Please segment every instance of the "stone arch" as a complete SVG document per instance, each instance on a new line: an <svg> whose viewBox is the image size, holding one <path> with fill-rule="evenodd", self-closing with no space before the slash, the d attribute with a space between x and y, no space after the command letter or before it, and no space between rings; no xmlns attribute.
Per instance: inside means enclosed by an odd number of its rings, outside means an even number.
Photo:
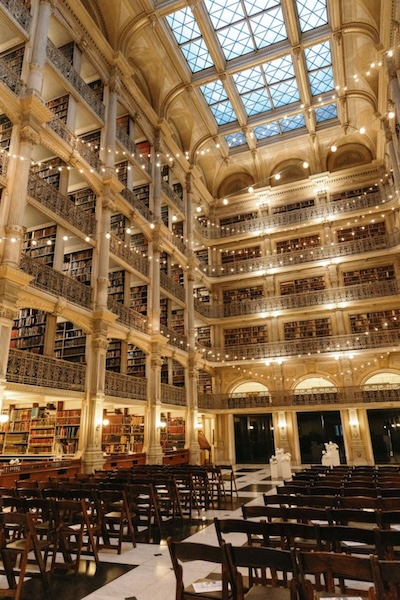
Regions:
<svg viewBox="0 0 400 600"><path fill-rule="evenodd" d="M364 145L357 143L346 143L348 144L339 145L336 152L329 151L327 158L327 170L332 172L364 164L369 164L373 159L372 152Z"/></svg>
<svg viewBox="0 0 400 600"><path fill-rule="evenodd" d="M367 376L361 385L374 385L379 384L377 385L388 384L400 384L400 371L392 369L394 370L384 370Z"/></svg>
<svg viewBox="0 0 400 600"><path fill-rule="evenodd" d="M307 178L309 175L309 167L305 168L303 166L303 160L299 158L294 158L285 161L276 166L272 172L270 184L274 186L290 183L296 181ZM277 174L281 175L280 176L279 180L274 177Z"/></svg>
<svg viewBox="0 0 400 600"><path fill-rule="evenodd" d="M254 185L254 179L250 173L244 172L236 172L226 177L221 183L218 188L217 196L221 198L247 192L249 186Z"/></svg>
<svg viewBox="0 0 400 600"><path fill-rule="evenodd" d="M328 377L315 374L316 375L307 375L306 377L302 378L296 382L293 386L293 390L297 391L298 390L302 390L316 388L327 388L329 387L336 388L336 386Z"/></svg>
<svg viewBox="0 0 400 600"><path fill-rule="evenodd" d="M82 3L91 17L95 22L97 26L100 30L106 39L108 39L108 33L105 20L102 13L95 0L82 0Z"/></svg>

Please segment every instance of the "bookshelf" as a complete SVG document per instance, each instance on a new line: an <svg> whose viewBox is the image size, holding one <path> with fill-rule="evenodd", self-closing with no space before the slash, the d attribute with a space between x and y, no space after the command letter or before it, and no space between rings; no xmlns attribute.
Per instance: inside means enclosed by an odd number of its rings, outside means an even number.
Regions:
<svg viewBox="0 0 400 600"><path fill-rule="evenodd" d="M161 208L161 219L164 225L167 227L169 226L169 209L168 205L162 205Z"/></svg>
<svg viewBox="0 0 400 600"><path fill-rule="evenodd" d="M8 67L13 71L20 76L21 74L23 62L25 48L24 44L11 50L7 50L1 53L0 52L0 57L6 62Z"/></svg>
<svg viewBox="0 0 400 600"><path fill-rule="evenodd" d="M77 206L82 210L88 211L94 214L96 207L96 196L91 188L85 188L68 194L69 199Z"/></svg>
<svg viewBox="0 0 400 600"><path fill-rule="evenodd" d="M172 188L176 195L182 200L183 200L183 188L181 183L179 182L172 184Z"/></svg>
<svg viewBox="0 0 400 600"><path fill-rule="evenodd" d="M184 366L177 361L173 359L172 360L172 385L178 387L185 387L185 371Z"/></svg>
<svg viewBox="0 0 400 600"><path fill-rule="evenodd" d="M282 282L280 284L280 293L282 296L292 294L304 293L312 291L316 291L325 289L325 280L324 276L317 276L305 278Z"/></svg>
<svg viewBox="0 0 400 600"><path fill-rule="evenodd" d="M92 90L94 92L101 102L103 102L104 90L104 85L101 79L98 79L91 82L86 83Z"/></svg>
<svg viewBox="0 0 400 600"><path fill-rule="evenodd" d="M281 206L276 206L271 208L271 214L277 214L289 212L306 208L311 207L315 205L315 199L309 199L285 205Z"/></svg>
<svg viewBox="0 0 400 600"><path fill-rule="evenodd" d="M65 95L60 97L59 97L47 102L46 105L54 114L54 115L64 123L66 123L67 119L69 102L69 95Z"/></svg>
<svg viewBox="0 0 400 600"><path fill-rule="evenodd" d="M160 267L160 271L166 274L168 274L169 265L170 263L170 259L169 255L165 252L161 252L160 255L160 261L159 263Z"/></svg>
<svg viewBox="0 0 400 600"><path fill-rule="evenodd" d="M148 290L147 285L140 285L131 287L130 292L130 307L136 311L142 314L147 315L148 298Z"/></svg>
<svg viewBox="0 0 400 600"><path fill-rule="evenodd" d="M182 335L185 335L184 309L175 309L171 311L171 328Z"/></svg>
<svg viewBox="0 0 400 600"><path fill-rule="evenodd" d="M320 319L296 321L284 323L284 340L290 340L315 337L326 337L332 335L330 319L328 318L320 318Z"/></svg>
<svg viewBox="0 0 400 600"><path fill-rule="evenodd" d="M160 298L160 325L167 327L169 322L168 315L168 299L166 298Z"/></svg>
<svg viewBox="0 0 400 600"><path fill-rule="evenodd" d="M122 214L118 213L111 216L110 228L112 233L120 239L124 239L126 230L126 217Z"/></svg>
<svg viewBox="0 0 400 600"><path fill-rule="evenodd" d="M123 131L127 134L129 134L130 124L130 118L129 114L118 117L116 120L116 124L119 129Z"/></svg>
<svg viewBox="0 0 400 600"><path fill-rule="evenodd" d="M64 255L63 272L69 275L75 279L89 286L91 281L92 257L92 248L70 253Z"/></svg>
<svg viewBox="0 0 400 600"><path fill-rule="evenodd" d="M53 266L54 256L54 251L57 232L57 225L53 225L44 228L28 231L24 234L23 249L24 254L49 266Z"/></svg>
<svg viewBox="0 0 400 600"><path fill-rule="evenodd" d="M146 238L143 233L137 233L131 235L130 242L130 248L134 251L140 254L144 257L148 257L148 242Z"/></svg>
<svg viewBox="0 0 400 600"><path fill-rule="evenodd" d="M181 286L184 286L184 274L183 270L181 266L177 264L173 264L175 265L171 265L170 274L172 282L173 281Z"/></svg>
<svg viewBox="0 0 400 600"><path fill-rule="evenodd" d="M142 350L136 346L128 345L127 356L127 375L138 377L146 377L146 355L143 350Z"/></svg>
<svg viewBox="0 0 400 600"><path fill-rule="evenodd" d="M343 280L344 286L358 285L377 281L392 280L396 278L395 270L393 263L388 265L380 266L344 272L343 275Z"/></svg>
<svg viewBox="0 0 400 600"><path fill-rule="evenodd" d="M198 375L198 392L202 394L212 393L212 378L211 374L207 371L203 370L199 370Z"/></svg>
<svg viewBox="0 0 400 600"><path fill-rule="evenodd" d="M224 335L225 347L234 346L264 343L268 342L268 333L266 325L261 325L257 326L253 326L237 328L224 329Z"/></svg>
<svg viewBox="0 0 400 600"><path fill-rule="evenodd" d="M211 347L211 326L204 326L200 327L196 327L196 342L202 346L207 347Z"/></svg>
<svg viewBox="0 0 400 600"><path fill-rule="evenodd" d="M209 253L207 248L203 248L205 249L197 250L195 251L195 255L198 260L202 263L206 265L208 265L209 257Z"/></svg>
<svg viewBox="0 0 400 600"><path fill-rule="evenodd" d="M128 161L124 161L119 163L115 165L116 169L116 173L119 181L126 187L127 187L128 183L128 175L129 165Z"/></svg>
<svg viewBox="0 0 400 600"><path fill-rule="evenodd" d="M166 362L162 364L161 369L161 383L169 384L169 367L168 362Z"/></svg>
<svg viewBox="0 0 400 600"><path fill-rule="evenodd" d="M229 225L232 225L251 220L255 219L259 216L257 212L250 212L248 213L244 213L223 218L220 219L220 225L221 227L225 227Z"/></svg>
<svg viewBox="0 0 400 600"><path fill-rule="evenodd" d="M354 227L350 228L340 228L337 233L338 242L346 242L356 240L371 238L379 236L387 235L386 226L384 221L380 222L372 223L361 226Z"/></svg>
<svg viewBox="0 0 400 600"><path fill-rule="evenodd" d="M199 288L194 288L194 297L200 301L202 302L209 303L210 301L210 291L208 288L204 287L197 287Z"/></svg>
<svg viewBox="0 0 400 600"><path fill-rule="evenodd" d="M122 344L121 340L114 339L110 341L107 349L106 358L106 370L120 373L121 371Z"/></svg>
<svg viewBox="0 0 400 600"><path fill-rule="evenodd" d="M109 280L108 295L113 299L121 303L124 303L124 295L125 275L125 271L121 270L119 271L114 271L109 273Z"/></svg>
<svg viewBox="0 0 400 600"><path fill-rule="evenodd" d="M277 254L293 252L299 250L311 249L320 246L321 241L319 235L316 234L308 236L279 241L276 244L276 250Z"/></svg>
<svg viewBox="0 0 400 600"><path fill-rule="evenodd" d="M59 158L57 157L50 160L41 162L40 164L36 164L31 167L31 170L49 183L58 189L60 181L60 173L59 169L66 166L64 162Z"/></svg>
<svg viewBox="0 0 400 600"><path fill-rule="evenodd" d="M352 333L359 333L389 330L396 330L400 328L400 309L390 309L388 310L350 315L350 324Z"/></svg>
<svg viewBox="0 0 400 600"><path fill-rule="evenodd" d="M24 308L19 311L18 318L14 320L11 335L11 339L10 343L11 347L36 353L43 354L44 343L47 318L47 314L37 309L29 308Z"/></svg>
<svg viewBox="0 0 400 600"><path fill-rule="evenodd" d="M101 141L101 130L97 130L86 134L79 136L79 139L98 157L99 157Z"/></svg>
<svg viewBox="0 0 400 600"><path fill-rule="evenodd" d="M348 190L335 193L331 194L331 201L335 202L338 201L359 197L373 193L377 192L377 188L373 186L368 186L370 187L365 187L357 188L353 190Z"/></svg>
<svg viewBox="0 0 400 600"><path fill-rule="evenodd" d="M139 142L136 143L136 147L139 153L144 156L148 158L149 158L150 152L151 152L151 148L150 143L146 140Z"/></svg>
<svg viewBox="0 0 400 600"><path fill-rule="evenodd" d="M178 239L183 240L184 236L184 225L183 221L178 221L174 223L172 223L172 231L173 233Z"/></svg>
<svg viewBox="0 0 400 600"><path fill-rule="evenodd" d="M131 452L142 452L144 441L144 416L132 415L128 413L128 408L114 413L108 413L106 410L103 415L103 419L108 421L108 425L103 425L102 434L102 450L108 454L121 454Z"/></svg>
<svg viewBox="0 0 400 600"><path fill-rule="evenodd" d="M239 302L245 300L252 300L261 299L263 296L263 286L251 286L251 287L228 290L223 290L223 303L228 304L232 302Z"/></svg>
<svg viewBox="0 0 400 600"><path fill-rule="evenodd" d="M166 427L160 429L160 442L164 452L175 449L183 449L185 445L185 421L183 417L172 417L170 413L161 413L160 418L161 422L166 422Z"/></svg>
<svg viewBox="0 0 400 600"><path fill-rule="evenodd" d="M134 187L132 191L139 200L148 207L149 207L150 195L150 186L148 185L143 185L138 187ZM137 147L138 149L138 144Z"/></svg>
<svg viewBox="0 0 400 600"><path fill-rule="evenodd" d="M85 362L86 348L86 335L83 330L76 327L72 322L66 321L57 324L55 340L55 357L61 359L73 362L83 363Z"/></svg>
<svg viewBox="0 0 400 600"><path fill-rule="evenodd" d="M33 408L31 414L30 429L29 442L27 450L27 454L52 454L54 446L56 422L56 411L48 411L44 406L39 408Z"/></svg>
<svg viewBox="0 0 400 600"><path fill-rule="evenodd" d="M75 43L72 41L68 43L63 45L58 48L62 53L67 60L72 64L73 64L74 55Z"/></svg>
<svg viewBox="0 0 400 600"><path fill-rule="evenodd" d="M79 437L80 432L81 410L79 409L64 409L62 402L58 404L56 416L55 439L60 442L63 449L63 453L66 455L70 455L74 454L78 451Z"/></svg>
<svg viewBox="0 0 400 600"><path fill-rule="evenodd" d="M0 115L0 148L5 150L9 149L10 145L12 131L13 125L12 121L5 115Z"/></svg>
<svg viewBox="0 0 400 600"><path fill-rule="evenodd" d="M31 419L32 409L28 408L19 409L13 408L10 411L10 419L6 425L5 428L4 454L17 455L26 454L29 440L30 421Z"/></svg>
<svg viewBox="0 0 400 600"><path fill-rule="evenodd" d="M163 165L161 168L161 178L168 184L169 184L170 178L170 170L168 165Z"/></svg>
<svg viewBox="0 0 400 600"><path fill-rule="evenodd" d="M222 251L220 255L222 264L226 264L234 262L244 261L256 258L261 257L261 246L254 246L252 247L248 247L230 250L226 250Z"/></svg>

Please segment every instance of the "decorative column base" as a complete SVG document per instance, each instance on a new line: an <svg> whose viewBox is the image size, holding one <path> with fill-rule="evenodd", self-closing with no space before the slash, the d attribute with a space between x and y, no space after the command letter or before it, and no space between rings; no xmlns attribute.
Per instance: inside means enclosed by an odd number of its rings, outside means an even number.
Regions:
<svg viewBox="0 0 400 600"><path fill-rule="evenodd" d="M367 459L365 455L365 450L364 446L362 442L358 442L360 443L352 443L351 446L352 466L359 465L367 465L369 464Z"/></svg>
<svg viewBox="0 0 400 600"><path fill-rule="evenodd" d="M150 446L147 452L146 451L147 464L157 464L162 465L163 463L163 453L162 448L159 444L154 446Z"/></svg>
<svg viewBox="0 0 400 600"><path fill-rule="evenodd" d="M192 465L200 465L200 448L198 443L196 442L192 442L194 443L189 444L189 463Z"/></svg>
<svg viewBox="0 0 400 600"><path fill-rule="evenodd" d="M83 472L88 474L92 473L96 470L100 470L104 468L105 461L102 450L97 448L95 449L85 449L82 458L82 468Z"/></svg>

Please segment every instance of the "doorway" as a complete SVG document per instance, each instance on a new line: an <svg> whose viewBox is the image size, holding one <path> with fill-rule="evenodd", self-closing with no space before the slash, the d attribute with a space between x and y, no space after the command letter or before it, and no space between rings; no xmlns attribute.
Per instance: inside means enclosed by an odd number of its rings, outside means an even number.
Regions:
<svg viewBox="0 0 400 600"><path fill-rule="evenodd" d="M396 464L400 463L400 410L377 409L379 410L368 410L367 412L375 463L378 464Z"/></svg>
<svg viewBox="0 0 400 600"><path fill-rule="evenodd" d="M320 412L301 412L297 414L301 459L302 464L320 464L322 460L322 452L324 449L324 443L332 441L339 446L340 463L346 463L345 456L343 434L340 415L340 411L322 411Z"/></svg>
<svg viewBox="0 0 400 600"><path fill-rule="evenodd" d="M272 419L272 414L265 414L263 415L234 415L234 421L236 456L236 463L241 464L264 463L268 463L271 457L274 453L274 445Z"/></svg>

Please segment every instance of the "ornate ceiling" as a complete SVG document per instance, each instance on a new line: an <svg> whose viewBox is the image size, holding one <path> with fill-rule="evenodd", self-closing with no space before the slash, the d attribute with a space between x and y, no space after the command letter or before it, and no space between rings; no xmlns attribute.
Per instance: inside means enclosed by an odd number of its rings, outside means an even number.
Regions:
<svg viewBox="0 0 400 600"><path fill-rule="evenodd" d="M194 0L190 2L179 0L81 0L112 48L129 62L134 83L146 99L162 125L168 128L177 147L196 168L213 199L239 192L250 185L261 187L277 184L275 176L290 170L293 177L306 177L373 160L378 164L386 164L384 125L391 107L388 91L387 64L393 51L396 60L395 0Z"/></svg>

